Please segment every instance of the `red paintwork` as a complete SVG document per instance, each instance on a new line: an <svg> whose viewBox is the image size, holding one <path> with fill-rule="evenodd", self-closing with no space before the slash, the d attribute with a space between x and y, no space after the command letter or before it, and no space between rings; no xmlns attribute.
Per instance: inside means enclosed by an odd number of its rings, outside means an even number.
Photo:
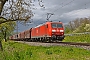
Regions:
<svg viewBox="0 0 90 60"><path fill-rule="evenodd" d="M33 28L31 34L31 38L35 38L36 36L36 38L41 37L46 37L44 36L49 37L51 37L52 36L52 30L56 30L55 34L54 32L53 34L58 35L64 35L64 32L61 32L60 34L60 30L64 30L64 28L53 28L51 27L51 23L52 23L54 22L46 22L46 23L38 27ZM62 22L55 22L55 23L62 24ZM48 24L48 29L47 27Z"/></svg>
<svg viewBox="0 0 90 60"><path fill-rule="evenodd" d="M39 27L32 28L31 37L31 38L34 37L42 37L46 35L47 33L47 31L46 24L43 25Z"/></svg>

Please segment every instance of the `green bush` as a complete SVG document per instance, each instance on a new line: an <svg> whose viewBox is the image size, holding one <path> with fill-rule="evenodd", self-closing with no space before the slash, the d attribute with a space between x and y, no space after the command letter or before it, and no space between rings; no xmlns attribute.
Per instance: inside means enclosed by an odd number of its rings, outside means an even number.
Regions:
<svg viewBox="0 0 90 60"><path fill-rule="evenodd" d="M52 53L52 51L48 49L47 51L46 49L46 54L51 55Z"/></svg>

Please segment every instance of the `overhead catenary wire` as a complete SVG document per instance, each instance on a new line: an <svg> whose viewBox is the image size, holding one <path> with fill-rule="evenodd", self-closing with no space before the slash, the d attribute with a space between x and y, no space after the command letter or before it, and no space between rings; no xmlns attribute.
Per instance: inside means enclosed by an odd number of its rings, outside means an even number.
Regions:
<svg viewBox="0 0 90 60"><path fill-rule="evenodd" d="M77 12L73 13L75 14L82 11L82 9L81 10L77 10ZM86 8L87 3L84 4L83 6L85 6L85 8L84 9L88 9ZM57 18L56 20L60 19L61 17ZM53 20L54 22L55 20ZM90 2L89 2L90 3ZM60 16L60 15L59 15Z"/></svg>
<svg viewBox="0 0 90 60"><path fill-rule="evenodd" d="M62 8L68 5L74 1L75 0L73 0L67 3L61 7L51 12L55 12L54 13L61 8ZM60 4L58 5L64 4L64 2L63 2ZM42 16L46 15L48 14L44 14ZM36 21L38 21L42 19L42 18L38 20Z"/></svg>
<svg viewBox="0 0 90 60"><path fill-rule="evenodd" d="M60 9L66 6L75 1L76 0L73 0L69 2L57 9L52 12L55 12Z"/></svg>
<svg viewBox="0 0 90 60"><path fill-rule="evenodd" d="M63 5L59 8L51 12L53 12L54 13L58 11L60 9L70 4L76 0L73 0L65 4L64 3L60 3L65 5ZM37 21L39 21L43 18L41 18L35 22L37 23ZM43 14L42 17L45 15L47 14ZM86 6L88 4L83 4ZM57 18L60 19L62 17ZM60 5L60 4L59 3L59 5ZM79 12L79 11L78 10L78 12ZM59 14L59 16L60 16L60 15ZM44 22L45 22L45 21L44 20Z"/></svg>

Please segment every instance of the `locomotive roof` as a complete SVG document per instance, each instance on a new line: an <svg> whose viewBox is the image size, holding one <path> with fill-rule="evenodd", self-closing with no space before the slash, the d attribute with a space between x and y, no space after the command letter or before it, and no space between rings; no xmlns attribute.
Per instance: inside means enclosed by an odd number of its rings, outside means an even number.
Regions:
<svg viewBox="0 0 90 60"><path fill-rule="evenodd" d="M35 27L33 28L35 28L39 27L45 24L46 23L44 23L39 25Z"/></svg>
<svg viewBox="0 0 90 60"><path fill-rule="evenodd" d="M36 28L41 26L45 24L52 23L59 23L57 22L48 22L41 24L33 28ZM63 22L58 22L61 23Z"/></svg>

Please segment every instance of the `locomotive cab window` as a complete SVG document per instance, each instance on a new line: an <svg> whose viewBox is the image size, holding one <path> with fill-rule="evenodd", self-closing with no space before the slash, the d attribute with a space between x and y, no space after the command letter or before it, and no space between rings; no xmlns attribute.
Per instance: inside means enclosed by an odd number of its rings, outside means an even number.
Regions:
<svg viewBox="0 0 90 60"><path fill-rule="evenodd" d="M62 28L63 27L62 24L53 23L51 24L52 28Z"/></svg>
<svg viewBox="0 0 90 60"><path fill-rule="evenodd" d="M62 24L57 24L57 28L62 28L63 27Z"/></svg>
<svg viewBox="0 0 90 60"><path fill-rule="evenodd" d="M52 28L57 28L56 24L54 23L50 24L52 25Z"/></svg>

